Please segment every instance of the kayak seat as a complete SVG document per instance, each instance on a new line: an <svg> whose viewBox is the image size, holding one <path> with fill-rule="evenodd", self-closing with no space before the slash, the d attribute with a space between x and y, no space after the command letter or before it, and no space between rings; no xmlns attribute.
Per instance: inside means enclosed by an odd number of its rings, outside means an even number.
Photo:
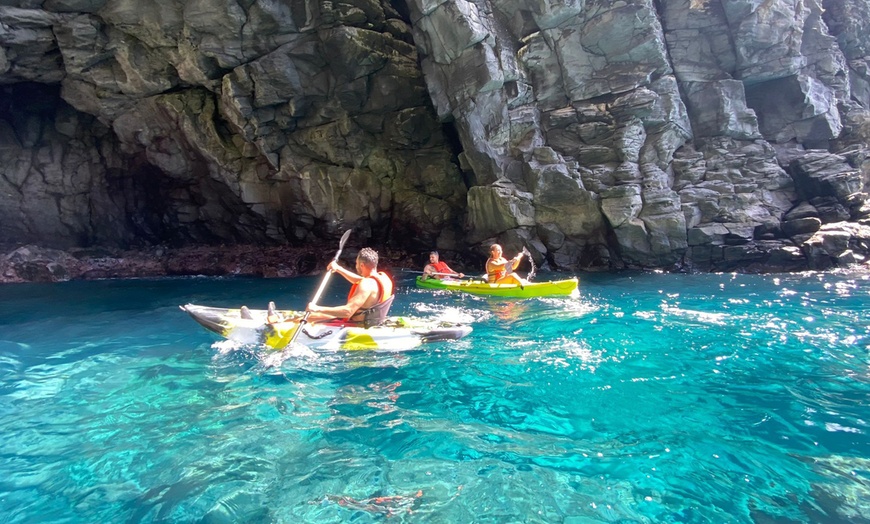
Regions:
<svg viewBox="0 0 870 524"><path fill-rule="evenodd" d="M394 299L396 295L393 295L384 301L364 310L363 324L365 328L368 328L378 326L385 322Z"/></svg>

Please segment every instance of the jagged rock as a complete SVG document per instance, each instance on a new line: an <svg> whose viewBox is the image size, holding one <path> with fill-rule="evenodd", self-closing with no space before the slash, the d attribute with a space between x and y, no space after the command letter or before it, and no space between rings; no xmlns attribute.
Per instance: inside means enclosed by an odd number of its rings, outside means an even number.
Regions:
<svg viewBox="0 0 870 524"><path fill-rule="evenodd" d="M720 80L709 82L682 82L686 94L687 106L692 116L692 127L696 137L725 136L737 139L749 140L761 137L755 112L746 105L746 99L743 82L734 80Z"/></svg>
<svg viewBox="0 0 870 524"><path fill-rule="evenodd" d="M528 176L532 179L532 196L535 208L534 223L552 224L567 236L593 238L603 234L604 228L597 196L585 190L579 178L571 175L563 163L554 163L541 166L530 165Z"/></svg>
<svg viewBox="0 0 870 524"><path fill-rule="evenodd" d="M601 208L611 227L618 228L623 224L636 218L643 207L643 202L641 196L641 189L639 185L627 185L617 186L601 194Z"/></svg>
<svg viewBox="0 0 870 524"><path fill-rule="evenodd" d="M815 197L810 200L810 204L818 210L818 216L823 222L828 223L840 222L849 220L850 216L850 210L837 199L833 197Z"/></svg>
<svg viewBox="0 0 870 524"><path fill-rule="evenodd" d="M508 185L487 187L477 186L470 189L468 195L469 209L469 241L477 242L522 226L530 227L535 225L535 211L531 201L531 195L525 194Z"/></svg>
<svg viewBox="0 0 870 524"><path fill-rule="evenodd" d="M78 261L69 254L61 250L49 249L31 245L18 248L5 256L4 278L8 281L53 282L67 281L77 275L79 269Z"/></svg>
<svg viewBox="0 0 870 524"><path fill-rule="evenodd" d="M812 234L821 229L822 221L816 217L808 216L803 218L795 218L786 220L782 224L782 229L784 234L789 237L794 237L800 235Z"/></svg>
<svg viewBox="0 0 870 524"><path fill-rule="evenodd" d="M819 211L812 205L808 202L805 201L800 203L784 215L783 220L788 221L797 220L812 217L819 217Z"/></svg>
<svg viewBox="0 0 870 524"><path fill-rule="evenodd" d="M831 89L814 78L803 75L795 75L748 86L746 94L747 104L754 109L758 117L759 128L764 136L771 141L786 142L793 139L801 142L818 143L837 138L842 128L839 113L836 107L836 97Z"/></svg>
<svg viewBox="0 0 870 524"><path fill-rule="evenodd" d="M853 265L858 263L863 260L863 257L858 256L851 250L846 250L836 257L837 262L837 266L843 267Z"/></svg>
<svg viewBox="0 0 870 524"><path fill-rule="evenodd" d="M864 185L860 173L849 164L844 157L826 152L813 151L800 158L793 161L790 165L798 191L807 199L817 196L830 196L839 199L845 199L851 194L862 190Z"/></svg>
<svg viewBox="0 0 870 524"><path fill-rule="evenodd" d="M688 246L685 218L679 205L679 198L676 192L665 188L644 191L644 207L638 217L644 222L649 233L649 250L642 252L634 253L630 251L623 252L627 259L645 266L647 265L668 267L677 264L682 258ZM622 242L620 232L621 228L616 228L617 238Z"/></svg>
<svg viewBox="0 0 870 524"><path fill-rule="evenodd" d="M687 242L691 246L716 245L725 245L725 236L729 234L729 230L725 225L713 223L696 226L688 230Z"/></svg>
<svg viewBox="0 0 870 524"><path fill-rule="evenodd" d="M91 279L155 277L178 275L217 275L254 276L268 278L282 278L320 273L335 250L335 245L317 243L301 248L293 248L285 246L265 247L257 245L215 246L198 246L178 248L160 247L142 250L96 249L75 248L68 251L53 250L32 246L23 246L0 255L0 282L55 282L76 279ZM385 270L390 271L397 261L405 262L413 260L409 253L380 250L381 264ZM359 248L349 245L345 249L349 258L354 257Z"/></svg>
<svg viewBox="0 0 870 524"><path fill-rule="evenodd" d="M857 259L853 248L865 253L870 241L870 227L846 222L830 224L824 224L813 236L802 243L801 248L807 257L812 269L826 269L836 265L841 261L849 265Z"/></svg>
<svg viewBox="0 0 870 524"><path fill-rule="evenodd" d="M415 250L450 249L470 257L491 241L532 246L539 263L566 269L626 266L726 270L840 264L863 259L870 247L851 232L849 247L837 254L822 253L818 223L860 225L869 221L870 32L864 0L739 2L651 1L412 0L404 6L378 0L308 3L222 3L213 1L51 0L0 6L0 235L6 241L59 247L308 243L337 237L348 226L372 242ZM796 255L790 242L805 243L814 256ZM214 263L209 272L232 271L232 263Z"/></svg>
<svg viewBox="0 0 870 524"><path fill-rule="evenodd" d="M801 249L795 246L778 246L770 251L765 269L770 272L795 271L801 270L807 268L807 260Z"/></svg>

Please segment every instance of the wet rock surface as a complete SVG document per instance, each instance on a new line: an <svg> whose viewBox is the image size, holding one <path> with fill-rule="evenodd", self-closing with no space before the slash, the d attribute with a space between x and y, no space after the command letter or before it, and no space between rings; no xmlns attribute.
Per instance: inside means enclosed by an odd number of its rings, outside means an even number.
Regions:
<svg viewBox="0 0 870 524"><path fill-rule="evenodd" d="M59 250L28 245L9 248L0 258L0 283L41 282L55 282L78 280L180 276L244 276L270 278L283 278L322 273L327 263L335 254L336 246L308 246L300 248L282 247L262 247L253 245L184 247L175 249L160 247L143 250L83 249ZM381 267L398 269L414 262L411 257L403 253L383 253ZM347 247L341 261L351 267L357 248Z"/></svg>
<svg viewBox="0 0 870 524"><path fill-rule="evenodd" d="M336 253L338 243L323 242L310 244L301 247L244 245L226 246L190 246L175 248L162 246L145 249L76 248L61 250L30 245L0 245L0 283L55 282L82 280L191 276L286 278L301 276L321 275ZM395 275L411 275L422 272L424 265L428 263L428 252L411 252L400 249L378 247L379 269ZM481 268L485 260L481 257L466 258L455 252L442 252L456 267ZM363 246L349 241L342 251L339 262L353 271L355 257Z"/></svg>
<svg viewBox="0 0 870 524"><path fill-rule="evenodd" d="M326 265L335 255L336 246L264 247L254 245L224 246L192 246L174 249L161 247L142 250L92 249L60 250L28 245L0 248L0 284L86 280L191 276L282 278L322 274ZM870 271L870 263L864 254L870 249L870 225L841 223L822 226L812 233L803 234L804 240L799 247L772 242L759 248L758 243L737 242L723 243L718 254L707 254L715 266L704 270L711 271L738 271L754 273L790 272L851 267L862 267ZM412 275L420 271L428 259L425 252L412 253L402 250L380 250L379 268L395 276ZM483 267L484 257L465 258L456 253L448 253L453 267L472 274ZM340 262L351 269L358 248L349 247L343 253ZM680 271L692 271L686 268L674 268Z"/></svg>

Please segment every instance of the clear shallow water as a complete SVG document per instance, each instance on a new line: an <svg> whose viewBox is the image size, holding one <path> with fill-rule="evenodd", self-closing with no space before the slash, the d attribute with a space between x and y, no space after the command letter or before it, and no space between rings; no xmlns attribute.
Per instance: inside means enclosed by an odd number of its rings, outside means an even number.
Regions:
<svg viewBox="0 0 870 524"><path fill-rule="evenodd" d="M176 307L184 303L262 307L270 298L287 307L301 307L316 290L318 279L272 280L179 279L0 286L0 514L4 523L43 522L382 522L620 522L870 522L870 278L865 274L760 275L581 275L580 296L566 299L490 299L413 289L411 277L402 277L394 314L447 316L473 322L475 331L463 341L434 344L410 352L317 354L298 348L283 354L219 343ZM323 303L339 303L348 290L345 282L333 281Z"/></svg>

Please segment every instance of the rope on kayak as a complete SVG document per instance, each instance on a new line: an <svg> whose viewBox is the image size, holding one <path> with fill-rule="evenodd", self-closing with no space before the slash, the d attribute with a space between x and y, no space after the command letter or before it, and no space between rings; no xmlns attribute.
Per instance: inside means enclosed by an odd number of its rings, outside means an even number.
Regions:
<svg viewBox="0 0 870 524"><path fill-rule="evenodd" d="M526 278L527 281L531 282L535 276L536 268L533 258L531 254L525 246L522 248L522 253L528 258L531 268Z"/></svg>

